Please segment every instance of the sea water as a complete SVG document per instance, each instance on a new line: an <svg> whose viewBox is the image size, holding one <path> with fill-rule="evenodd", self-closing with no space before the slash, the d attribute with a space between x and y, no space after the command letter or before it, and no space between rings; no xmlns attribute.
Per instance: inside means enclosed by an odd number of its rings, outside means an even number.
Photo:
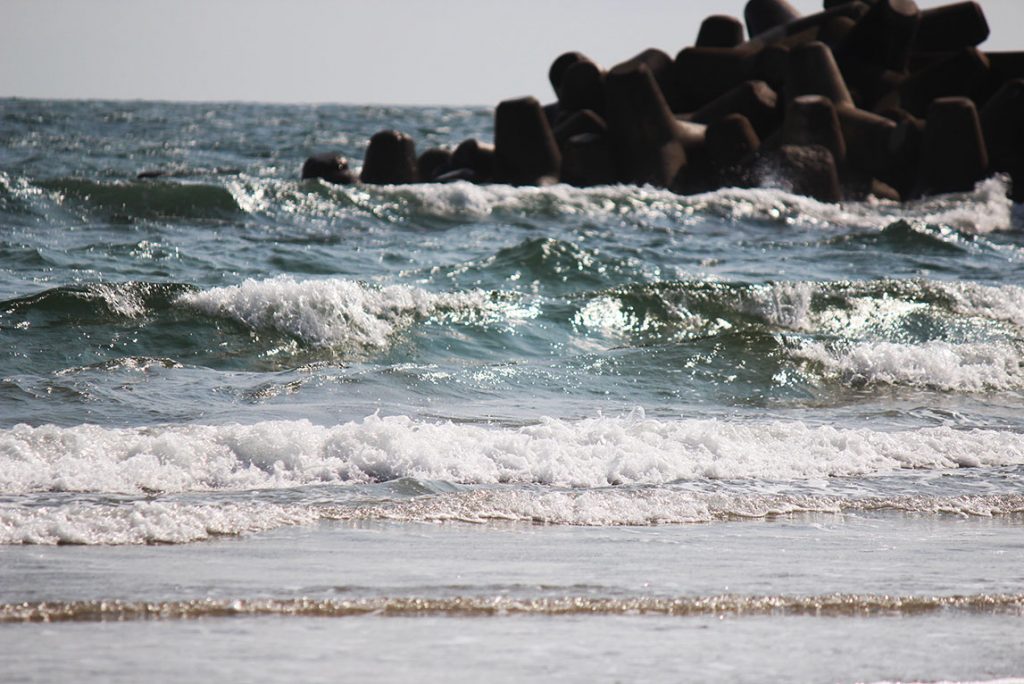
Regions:
<svg viewBox="0 0 1024 684"><path fill-rule="evenodd" d="M385 126L405 130L426 146L492 137L492 111L483 109L1 100L0 125L0 675L7 681L151 681L523 680L534 677L572 681L986 681L1024 676L1024 214L1006 199L1006 179L988 179L971 192L898 205L880 201L823 204L776 187L682 197L651 187L531 188L471 184L341 187L296 178L305 156L338 150L357 166L370 135Z"/></svg>

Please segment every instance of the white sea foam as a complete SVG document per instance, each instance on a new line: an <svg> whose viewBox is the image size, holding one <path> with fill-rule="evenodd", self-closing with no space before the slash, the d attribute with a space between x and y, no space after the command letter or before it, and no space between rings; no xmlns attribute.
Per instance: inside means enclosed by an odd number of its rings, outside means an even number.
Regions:
<svg viewBox="0 0 1024 684"><path fill-rule="evenodd" d="M970 232L983 233L1011 229L1014 206L1012 200L1008 196L1008 179L996 176L985 180L977 184L973 193L928 198L911 204L909 215L924 223L946 225Z"/></svg>
<svg viewBox="0 0 1024 684"><path fill-rule="evenodd" d="M267 504L227 504L213 505L148 502L135 502L118 506L75 504L56 507L0 507L0 544L62 544L111 545L196 542L219 536L252 533L288 526L310 524L321 518L322 513L313 508Z"/></svg>
<svg viewBox="0 0 1024 684"><path fill-rule="evenodd" d="M638 526L703 523L739 519L758 519L801 513L845 513L884 510L919 514L991 517L1024 513L1024 495L991 495L858 497L819 495L776 495L696 492L667 488L606 488L587 490L516 488L486 488L370 504L334 504L321 501L308 504L283 504L267 501L216 503L153 501L101 504L77 502L58 505L0 505L0 544L61 544L110 545L195 542L226 535L241 535L298 525L309 525L324 521L369 521L380 520L410 522L521 523L580 526Z"/></svg>
<svg viewBox="0 0 1024 684"><path fill-rule="evenodd" d="M1007 195L1007 179L994 177L980 182L972 192L930 197L922 200L903 203L875 200L862 202L824 203L811 198L771 189L726 189L700 196L700 208L712 212L726 209L733 219L770 219L795 225L876 228L881 229L899 220L952 227L966 232L982 234L1011 229L1013 222L1013 203Z"/></svg>
<svg viewBox="0 0 1024 684"><path fill-rule="evenodd" d="M1024 464L1024 435L1006 431L933 428L893 432L808 426L799 422L766 423L716 420L657 420L638 416L567 421L550 418L519 428L417 421L404 416L374 417L326 428L303 421L273 421L247 425L197 426L128 429L20 425L0 432L0 493L63 491L138 493L278 488L320 483L369 483L407 477L469 484L526 483L573 487L597 487L621 484L658 484L703 478L780 480L880 474L907 468L925 469Z"/></svg>
<svg viewBox="0 0 1024 684"><path fill-rule="evenodd" d="M706 493L660 488L631 489L605 488L579 491L558 490L542 492L517 489L484 489L330 512L334 519L383 519L409 521L436 521L485 522L502 521L591 526L642 526L664 524L702 523L728 519L758 519L797 513L838 513L875 510L990 517L1024 512L1024 496L926 496L858 497Z"/></svg>
<svg viewBox="0 0 1024 684"><path fill-rule="evenodd" d="M479 185L461 181L449 184L386 186L373 188L371 196L383 199L398 199L412 202L420 211L442 218L469 219L481 219L497 213L543 213L560 216L600 217L617 214L636 217L685 219L693 214L685 197L657 188L618 185L593 188L577 188L563 184L541 187L517 187L499 184Z"/></svg>
<svg viewBox="0 0 1024 684"><path fill-rule="evenodd" d="M791 225L874 228L881 229L899 220L947 226L968 232L983 233L1009 229L1012 225L1013 202L1007 197L1007 179L995 176L979 183L972 192L932 197L920 201L897 203L875 200L860 202L826 203L775 188L727 188L692 196L681 196L663 189L622 185L582 188L564 185L519 188L505 185L476 185L464 182L439 185L380 186L347 190L357 203L397 200L414 203L419 210L443 218L480 219L498 212L531 213L540 211L563 216L616 216L669 220L682 225L704 220L700 215L707 213L735 220L765 220Z"/></svg>
<svg viewBox="0 0 1024 684"><path fill-rule="evenodd" d="M874 200L862 202L824 203L817 200L776 189L724 189L690 198L697 210L720 214L736 220L770 220L793 225L868 228L881 229L899 220L952 227L962 231L982 234L1011 228L1013 224L1013 204L1007 195L1006 178L994 177L979 183L972 192L932 197L917 201L902 203Z"/></svg>
<svg viewBox="0 0 1024 684"><path fill-rule="evenodd" d="M963 315L974 316L1010 323L1024 330L1024 288L1012 285L989 286L968 282L934 284L947 296L953 300L955 311Z"/></svg>
<svg viewBox="0 0 1024 684"><path fill-rule="evenodd" d="M344 279L307 280L300 281L286 275L263 280L249 279L236 286L220 287L183 295L176 302L208 315L232 319L256 330L271 330L289 335L309 345L320 347L341 347L386 348L395 333L416 321L443 314L462 315L471 318L499 316L500 305L482 290L437 294L415 287L403 285L376 286ZM509 316L515 317L514 306L509 306Z"/></svg>
<svg viewBox="0 0 1024 684"><path fill-rule="evenodd" d="M940 390L976 392L1019 389L1024 387L1024 359L1018 346L1008 343L983 343L953 344L941 341L932 341L921 344L901 344L886 342L863 342L834 349L818 342L808 342L793 351L794 356L822 364L826 375L838 378L844 383L859 387L881 384L888 385L901 385Z"/></svg>

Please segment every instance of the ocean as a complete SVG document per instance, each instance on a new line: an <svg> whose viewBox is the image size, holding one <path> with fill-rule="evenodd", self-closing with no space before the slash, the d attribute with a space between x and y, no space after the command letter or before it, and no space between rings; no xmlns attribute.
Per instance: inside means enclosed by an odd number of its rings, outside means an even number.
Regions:
<svg viewBox="0 0 1024 684"><path fill-rule="evenodd" d="M336 186L297 179L306 156L338 150L358 166L371 134L390 127L413 134L419 148L493 137L492 109L6 100L0 104L0 677L4 682L339 681L623 681L788 682L992 681L1024 676L1024 213L1006 198L1007 180L996 176L969 192L900 204L879 201L826 204L770 188L680 196L650 187L514 187L495 185Z"/></svg>

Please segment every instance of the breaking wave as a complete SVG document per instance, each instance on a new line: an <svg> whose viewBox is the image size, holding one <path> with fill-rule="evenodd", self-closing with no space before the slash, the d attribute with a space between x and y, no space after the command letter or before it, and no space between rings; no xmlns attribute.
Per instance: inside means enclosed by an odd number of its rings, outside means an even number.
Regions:
<svg viewBox="0 0 1024 684"><path fill-rule="evenodd" d="M518 428L421 421L402 416L372 417L327 428L304 421L269 421L252 425L186 426L129 429L19 425L0 432L0 453L7 464L0 474L0 491L7 493L52 492L174 492L276 488L326 483L372 483L407 478L469 484L534 484L568 487L657 484L699 479L746 479L783 480L883 474L906 469L945 469L969 466L1006 466L1024 464L1024 436L1015 432L941 427L895 432L808 426L800 422L753 423L718 420L660 420L635 416L568 421L551 418Z"/></svg>
<svg viewBox="0 0 1024 684"><path fill-rule="evenodd" d="M152 501L105 504L76 502L57 506L0 505L0 544L64 544L93 545L180 544L328 521L392 521L422 523L514 523L578 526L640 526L707 523L726 520L754 520L801 514L843 514L882 511L916 514L990 517L1024 514L1024 495L890 496L859 497L820 495L750 495L691 492L662 488L529 491L485 488L381 503L333 504L329 503L285 504L262 502L208 504Z"/></svg>
<svg viewBox="0 0 1024 684"><path fill-rule="evenodd" d="M912 345L883 342L860 343L832 348L819 342L810 342L799 348L795 355L823 365L824 375L855 387L868 387L876 385L901 385L946 391L984 392L994 390L1012 390L1024 387L1024 357L1016 345L1005 343L952 344L938 340L922 344Z"/></svg>
<svg viewBox="0 0 1024 684"><path fill-rule="evenodd" d="M414 322L436 315L494 316L499 308L490 294L482 291L434 294L416 287L397 285L378 287L343 279L298 281L287 275L265 280L247 280L239 285L186 293L177 299L176 303L210 316L232 319L255 330L271 330L289 335L315 347L357 346L375 348L385 348L394 332Z"/></svg>
<svg viewBox="0 0 1024 684"><path fill-rule="evenodd" d="M970 233L985 233L1012 228L1014 203L1007 197L1007 180L999 176L983 181L972 191L899 204L882 201L848 202L833 205L773 188L726 188L699 195L681 196L662 189L621 185L584 188L558 185L540 188L499 185L476 185L464 182L394 186L333 186L317 182L299 182L240 173L218 178L219 169L187 180L169 175L158 179L105 181L74 177L30 181L19 177L0 176L0 207L13 212L67 210L109 220L179 220L237 221L249 216L262 220L295 219L319 220L364 217L394 223L418 220L452 222L477 221L490 217L622 219L637 224L693 225L710 216L732 221L756 221L784 225L882 229L900 220L918 224L943 226Z"/></svg>
<svg viewBox="0 0 1024 684"><path fill-rule="evenodd" d="M407 212L454 219L478 220L487 216L509 214L591 218L619 216L629 219L669 220L685 226L703 220L702 214L733 220L753 220L788 225L850 227L881 229L899 220L946 226L973 233L987 233L1011 228L1013 203L1007 196L1007 180L997 177L980 182L974 191L900 204L875 201L832 204L774 189L765 188L747 189L727 188L700 195L682 196L652 187L610 186L583 189L562 185L539 188L518 188L500 185L478 186L463 182L446 185L416 185L350 190L346 194L365 193L384 202L394 202Z"/></svg>

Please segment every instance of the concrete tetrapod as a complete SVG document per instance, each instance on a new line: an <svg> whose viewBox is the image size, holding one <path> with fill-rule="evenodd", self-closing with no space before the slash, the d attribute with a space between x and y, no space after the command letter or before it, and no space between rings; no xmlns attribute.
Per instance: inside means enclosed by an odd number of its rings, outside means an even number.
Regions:
<svg viewBox="0 0 1024 684"><path fill-rule="evenodd" d="M926 193L944 193L970 190L988 172L988 159L978 114L974 104L970 99L961 97L937 98L929 108L922 152L921 181Z"/></svg>
<svg viewBox="0 0 1024 684"><path fill-rule="evenodd" d="M669 187L686 164L687 159L680 128L646 64L627 63L610 70L606 79L608 123L614 161L621 182Z"/></svg>
<svg viewBox="0 0 1024 684"><path fill-rule="evenodd" d="M740 45L744 39L744 26L741 21L733 17L725 15L712 15L703 20L695 43L695 47L708 47L731 48Z"/></svg>
<svg viewBox="0 0 1024 684"><path fill-rule="evenodd" d="M417 160L414 140L407 134L392 130L385 130L377 133L372 137L366 152L360 178L363 183L384 184L398 184L417 182Z"/></svg>
<svg viewBox="0 0 1024 684"><path fill-rule="evenodd" d="M347 159L339 154L330 152L315 155L310 157L304 162L301 172L301 179L310 179L319 178L334 184L352 184L355 180L355 175L350 171Z"/></svg>
<svg viewBox="0 0 1024 684"><path fill-rule="evenodd" d="M559 182L561 155L547 118L538 101L531 96L500 102L495 113L495 156L494 177L497 182L515 185L546 185Z"/></svg>

